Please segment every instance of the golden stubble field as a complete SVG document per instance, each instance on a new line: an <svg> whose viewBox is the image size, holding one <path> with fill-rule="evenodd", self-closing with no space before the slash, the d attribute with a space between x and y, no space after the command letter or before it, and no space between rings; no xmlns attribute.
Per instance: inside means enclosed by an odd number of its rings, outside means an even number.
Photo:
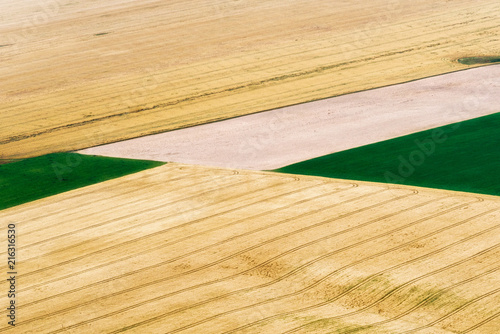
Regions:
<svg viewBox="0 0 500 334"><path fill-rule="evenodd" d="M2 221L16 224L18 239L18 326L14 329L2 323L0 332L35 333L309 333L497 333L500 326L500 291L499 260L500 201L498 197L303 176L169 164L160 167L1 211ZM2 280L1 289L7 291L6 282ZM4 306L7 299L2 294L0 301Z"/></svg>
<svg viewBox="0 0 500 334"><path fill-rule="evenodd" d="M415 81L291 106L235 118L98 146L79 151L78 153L137 159L173 162L228 168L263 170L271 170L309 159L445 125L499 112L498 97L500 90L500 65L492 65L436 76Z"/></svg>
<svg viewBox="0 0 500 334"><path fill-rule="evenodd" d="M401 82L466 68L455 61L457 57L499 54L500 4L495 0L465 1L385 1L284 1L270 0L245 1L109 1L104 4L96 1L45 0L40 2L7 0L1 2L0 52L0 159L7 160L35 156L51 152L73 150L223 119L293 104Z"/></svg>

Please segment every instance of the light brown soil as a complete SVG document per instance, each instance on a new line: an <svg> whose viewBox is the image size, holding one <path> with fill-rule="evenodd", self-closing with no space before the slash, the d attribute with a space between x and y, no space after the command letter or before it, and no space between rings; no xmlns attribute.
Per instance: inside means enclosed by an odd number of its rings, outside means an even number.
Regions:
<svg viewBox="0 0 500 334"><path fill-rule="evenodd" d="M1 221L16 223L18 239L18 323L15 329L2 322L0 332L35 333L283 333L398 333L419 329L423 333L498 333L498 307L500 303L499 246L500 198L419 188L401 187L312 177L167 164L161 167L1 211ZM0 305L7 305L7 294L1 294ZM6 280L1 280L0 289L7 291ZM0 269L7 273L5 262ZM0 232L6 235L4 223Z"/></svg>
<svg viewBox="0 0 500 334"><path fill-rule="evenodd" d="M327 99L237 118L91 148L80 151L80 153L130 158L178 162L222 167L269 170L312 158L451 123L499 112L498 97L500 90L500 66L489 66L439 76L408 83Z"/></svg>
<svg viewBox="0 0 500 334"><path fill-rule="evenodd" d="M455 61L459 58L500 54L499 34L500 6L497 0L412 1L408 0L391 1L383 0L364 1L240 0L100 1L81 0L19 1L7 0L0 3L1 22L0 31L0 159L14 159L45 154L50 152L74 150L256 112L459 70L468 67Z"/></svg>

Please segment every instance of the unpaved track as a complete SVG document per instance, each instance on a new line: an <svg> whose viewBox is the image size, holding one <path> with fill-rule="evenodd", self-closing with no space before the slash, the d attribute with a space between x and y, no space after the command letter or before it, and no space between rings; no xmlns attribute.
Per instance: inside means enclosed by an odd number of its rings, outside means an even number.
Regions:
<svg viewBox="0 0 500 334"><path fill-rule="evenodd" d="M464 120L499 112L498 97L500 90L500 65L468 70L420 80L408 83L321 100L209 124L202 125L95 147L83 150L79 153L129 158L179 162L209 166L263 170L274 169L320 156Z"/></svg>
<svg viewBox="0 0 500 334"><path fill-rule="evenodd" d="M271 333L319 333L355 331L359 333L402 333L421 328L423 333L450 333L471 330L475 333L497 333L500 292L499 244L500 198L491 196L475 196L463 193L321 178L172 164L160 167L5 210L0 213L2 221L16 223L18 239L18 324L14 330L2 323L0 332L35 333ZM7 300L3 294L0 303L6 306ZM5 279L0 288L7 291Z"/></svg>
<svg viewBox="0 0 500 334"><path fill-rule="evenodd" d="M466 68L454 60L461 57L499 54L500 6L497 0L411 1L329 1L278 0L236 1L229 0L120 1L99 2L87 0L21 1L1 1L0 53L0 159L14 159L45 154L49 152L74 150L299 103L411 80Z"/></svg>

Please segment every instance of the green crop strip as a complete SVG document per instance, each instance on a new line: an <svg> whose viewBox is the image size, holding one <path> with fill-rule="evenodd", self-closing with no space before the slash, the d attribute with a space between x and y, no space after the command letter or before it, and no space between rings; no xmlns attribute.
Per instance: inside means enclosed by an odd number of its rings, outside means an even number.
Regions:
<svg viewBox="0 0 500 334"><path fill-rule="evenodd" d="M462 64L469 65L489 64L500 63L500 56L484 56L480 57L471 57L461 58L457 60Z"/></svg>
<svg viewBox="0 0 500 334"><path fill-rule="evenodd" d="M162 165L162 162L102 157L98 156L82 155L74 153L57 153L23 160L7 164L0 165L0 210L89 185L101 182Z"/></svg>
<svg viewBox="0 0 500 334"><path fill-rule="evenodd" d="M311 175L345 179L392 183L460 191L496 195L500 195L500 113L486 116L376 143L316 158L287 166L276 170L283 173Z"/></svg>

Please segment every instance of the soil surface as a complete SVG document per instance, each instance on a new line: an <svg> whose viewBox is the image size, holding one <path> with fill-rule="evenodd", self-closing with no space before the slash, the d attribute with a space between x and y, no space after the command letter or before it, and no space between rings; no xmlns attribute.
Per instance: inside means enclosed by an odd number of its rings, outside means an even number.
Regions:
<svg viewBox="0 0 500 334"><path fill-rule="evenodd" d="M293 106L227 120L91 148L80 151L81 153L119 157L179 162L214 166L263 170L274 169L304 160L436 127L493 113L500 112L498 97L500 90L500 64L457 72L416 81Z"/></svg>

